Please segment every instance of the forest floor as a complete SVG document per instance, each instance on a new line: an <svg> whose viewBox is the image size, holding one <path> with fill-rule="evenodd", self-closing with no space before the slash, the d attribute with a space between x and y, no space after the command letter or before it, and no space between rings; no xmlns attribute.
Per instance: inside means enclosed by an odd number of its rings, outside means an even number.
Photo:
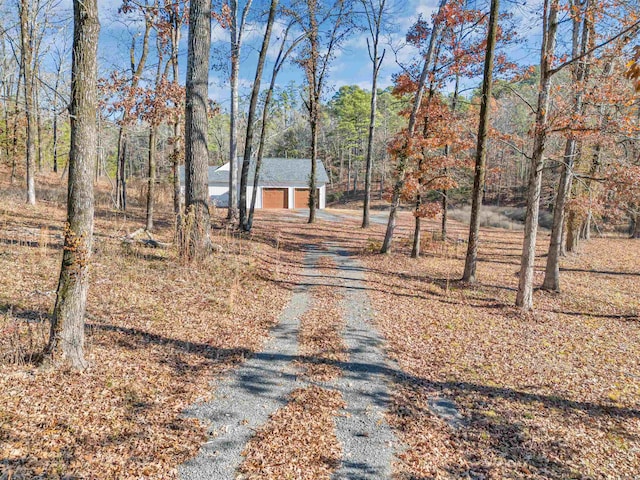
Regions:
<svg viewBox="0 0 640 480"><path fill-rule="evenodd" d="M35 354L45 343L59 267L64 209L57 180L43 178L38 207L25 207L20 189L2 182L0 192L0 478L213 478L188 471L200 463L216 463L221 455L227 468L249 478L355 478L351 467L378 479L390 473L397 479L448 478L635 478L640 470L640 300L640 242L621 238L594 238L562 261L562 294L535 292L536 314L523 314L514 307L522 232L483 228L477 285L459 283L465 255L465 226L451 221L448 243L435 240L438 222L426 222L421 260L409 259L412 216L402 213L392 255L377 255L386 216L376 213L371 229L361 230L358 211L326 210L315 225L306 225L303 213L259 212L251 237L238 237L225 228L219 211L213 239L223 250L199 265L182 265L174 250L123 243L121 238L143 225L142 209L134 203L126 218L111 209L105 185L99 190L96 220L96 244L87 319L87 370L80 373L38 367ZM169 207L160 207L155 236L170 243L173 227ZM540 282L547 236L540 236L536 280ZM244 409L250 400L254 411L249 417Z"/></svg>

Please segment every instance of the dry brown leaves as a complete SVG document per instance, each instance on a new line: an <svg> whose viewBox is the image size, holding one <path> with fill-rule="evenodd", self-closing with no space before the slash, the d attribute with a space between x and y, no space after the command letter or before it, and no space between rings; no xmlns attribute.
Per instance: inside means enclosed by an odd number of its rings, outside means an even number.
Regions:
<svg viewBox="0 0 640 480"><path fill-rule="evenodd" d="M176 466L195 454L205 437L203 428L194 420L181 417L183 408L208 394L210 379L259 349L290 295L289 283L296 270L296 252L282 252L274 245L250 242L222 233L215 239L225 250L198 265L181 265L174 251L121 244L121 237L143 224L142 211L133 205L126 218L98 202L95 249L89 294L86 356L91 366L82 373L38 367L22 360L41 349L48 335L48 315L55 299L64 212L60 200L40 202L36 208L25 207L19 195L5 195L0 214L0 371L0 472L16 478L75 476L81 478L176 478ZM168 206L158 214L156 238L171 242L170 212ZM41 196L52 195L59 186L41 177Z"/></svg>
<svg viewBox="0 0 640 480"><path fill-rule="evenodd" d="M339 392L314 386L308 388L295 390L290 396L288 404L274 413L266 425L260 428L248 444L243 454L246 458L239 470L243 478L254 480L283 480L287 479L306 480L328 480L339 465L341 456L341 449L335 434L335 417L344 405Z"/></svg>
<svg viewBox="0 0 640 480"><path fill-rule="evenodd" d="M624 239L594 239L583 246L581 254L569 256L562 262L562 294L536 292L536 314L523 316L514 306L522 234L488 228L483 231L477 286L462 285L456 280L462 273L464 249L454 246L428 246L424 259L411 261L403 241L397 255L365 257L369 269L370 293L377 316L377 325L388 340L390 354L398 360L407 378L394 394L394 408L389 420L409 447L396 467L402 478L426 477L431 478L633 478L640 469L640 332L639 311L640 273L636 259L640 257L640 242ZM466 420L465 426L454 430L429 411L428 400L439 396L454 399ZM541 255L536 262L536 283L541 282L545 259ZM549 236L541 236L538 253L544 253ZM450 235L460 235L464 232L459 225Z"/></svg>
<svg viewBox="0 0 640 480"><path fill-rule="evenodd" d="M535 293L536 313L523 316L514 306L523 233L491 228L482 229L477 286L460 284L466 246L463 242L437 242L438 223L424 222L423 259L408 259L412 222L410 215L400 214L393 255L377 255L385 225L374 225L370 230L359 230L359 211L344 212L353 219L340 225L321 221L311 231L297 224L281 225L282 235L291 245L314 239L331 240L354 253L360 253L368 268L368 291L377 312L377 325L387 339L389 354L399 361L406 381L395 388L389 420L407 447L396 467L398 478L556 478L634 478L640 470L640 303L639 241L620 238L595 238L581 247L581 251L562 260L562 294L539 292ZM440 397L454 399L465 419L465 426L454 430L430 411L429 399ZM542 282L548 235L542 232L539 238L535 281ZM466 239L467 228L452 221L449 226L449 238Z"/></svg>
<svg viewBox="0 0 640 480"><path fill-rule="evenodd" d="M341 370L337 362L343 362L347 360L346 346L342 340L341 333L344 326L341 307L336 303L342 299L342 295L336 293L334 289L323 287L316 287L311 309L300 318L299 351L302 358L301 364L307 377L315 381L328 381L340 375Z"/></svg>
<svg viewBox="0 0 640 480"><path fill-rule="evenodd" d="M333 284L337 285L338 280L334 278L336 273L335 262L329 257L321 256L314 271L321 276L321 285L311 287L312 298L310 307L300 320L299 345L299 351L302 358L301 365L306 376L315 381L328 381L340 375L341 371L337 363L347 361L347 348L342 338L341 333L344 328L343 312L340 303L343 298L342 294Z"/></svg>

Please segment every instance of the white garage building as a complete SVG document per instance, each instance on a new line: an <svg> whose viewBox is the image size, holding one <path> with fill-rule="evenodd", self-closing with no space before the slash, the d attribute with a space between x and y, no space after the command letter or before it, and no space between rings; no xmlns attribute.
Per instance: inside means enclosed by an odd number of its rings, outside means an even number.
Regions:
<svg viewBox="0 0 640 480"><path fill-rule="evenodd" d="M274 158L263 158L257 192L256 209L291 209L308 208L309 190L308 184L311 171L311 159ZM219 167L209 167L209 194L211 202L219 207L227 207L229 194L229 162ZM321 160L317 160L316 183L319 209L324 209L326 204L326 185L329 181L328 175ZM247 191L247 208L250 208L255 168L255 160L253 160L250 167ZM180 169L181 184L184 188L184 167ZM238 185L240 182L241 158L238 162Z"/></svg>

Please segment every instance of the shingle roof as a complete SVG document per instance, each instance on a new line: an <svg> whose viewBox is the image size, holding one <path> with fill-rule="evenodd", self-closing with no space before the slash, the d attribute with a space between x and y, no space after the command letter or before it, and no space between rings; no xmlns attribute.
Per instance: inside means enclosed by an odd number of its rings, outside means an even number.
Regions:
<svg viewBox="0 0 640 480"><path fill-rule="evenodd" d="M273 158L264 158L262 162L259 185L262 186L304 186L308 185L309 178L311 171L311 159ZM209 167L209 185L227 185L229 174L227 165L220 167ZM316 183L320 186L329 182L329 178L322 162L318 160L317 164L316 179ZM255 168L255 158L251 163L249 175L249 184L253 184ZM181 183L184 183L184 167L180 166L180 175ZM238 169L240 172L242 160L238 159Z"/></svg>

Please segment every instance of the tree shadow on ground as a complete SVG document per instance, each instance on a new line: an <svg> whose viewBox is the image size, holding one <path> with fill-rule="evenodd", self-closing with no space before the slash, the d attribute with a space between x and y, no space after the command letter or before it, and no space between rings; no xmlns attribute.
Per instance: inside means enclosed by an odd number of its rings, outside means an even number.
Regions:
<svg viewBox="0 0 640 480"><path fill-rule="evenodd" d="M635 272L613 271L607 270L589 269L585 269L564 267L560 267L560 271L569 272L585 273L594 274L606 275L625 276L640 276L640 272Z"/></svg>
<svg viewBox="0 0 640 480"><path fill-rule="evenodd" d="M140 329L95 322L86 323L87 332L91 335L98 331L114 333L122 337L115 340L120 347L132 350L141 349L150 344L164 346L180 352L197 355L209 361L219 363L228 362L237 363L252 355L253 351L243 348L219 348L206 343L177 339L156 334ZM173 356L169 359L163 359L161 363L169 364L178 374L201 367L191 367L177 357Z"/></svg>
<svg viewBox="0 0 640 480"><path fill-rule="evenodd" d="M558 479L571 478L576 472L568 466L548 457L543 449L539 450L527 440L523 424L516 419L502 416L490 417L482 414L483 409L494 402L509 402L538 408L542 412L548 410L583 421L585 415L598 421L601 428L619 434L621 424L631 419L640 419L640 409L568 399L560 396L519 390L511 387L479 384L471 382L435 381L409 374L389 363L366 363L335 361L329 363L340 368L345 381L351 385L357 386L359 382L375 382L382 385L386 382L409 388L422 395L435 396L443 395L470 407L464 408L464 426L452 430L452 438L463 443L480 437L488 439L487 446L496 456L522 464L526 464L537 471L544 471L547 478ZM135 329L92 323L92 328L132 337L136 340L128 345L131 349L139 348L140 341L162 345L193 354L200 355L209 360L216 360L229 356L256 358L268 364L279 364L292 362L313 363L323 361L314 356L256 353L240 349L218 349L205 344L169 338ZM275 376L270 372L262 371L254 365L246 374L238 375L235 380L248 393L258 396L269 396L271 390L263 379ZM390 407L390 399L384 388L372 390L369 394L370 400L373 404L386 408ZM407 415L434 415L426 407L421 410L410 404ZM568 459L577 455L558 438L558 447ZM450 473L456 476L469 475L469 471L451 464ZM481 478L482 459L476 459L472 464L472 470L478 472L477 478ZM359 342L372 343L362 338ZM362 344L360 348L371 346ZM279 381L286 380L281 375ZM237 375L232 371L229 375Z"/></svg>

